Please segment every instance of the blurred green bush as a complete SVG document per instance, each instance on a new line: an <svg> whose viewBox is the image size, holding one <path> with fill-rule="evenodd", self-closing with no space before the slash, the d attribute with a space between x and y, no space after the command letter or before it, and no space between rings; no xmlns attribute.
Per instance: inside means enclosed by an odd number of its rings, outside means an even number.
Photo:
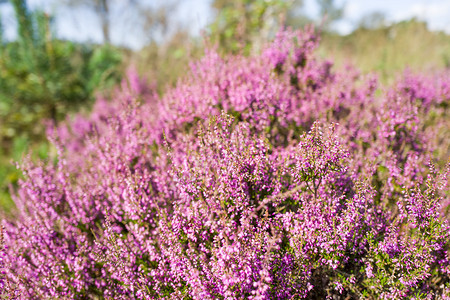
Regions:
<svg viewBox="0 0 450 300"><path fill-rule="evenodd" d="M0 187L0 206L7 210L11 208L12 204L9 194L9 185L15 186L20 175L11 161L20 161L23 154L33 149L33 156L42 158L46 157L49 150L45 140L45 129L49 121L56 123L66 118L67 114L89 106L93 99L95 93L106 89L120 80L120 66L122 59L121 50L110 45L95 45L79 44L69 41L59 40L52 35L52 18L43 12L29 12L25 0L10 0L15 12L18 25L18 37L16 41L7 42L2 37L3 28L0 28Z"/></svg>

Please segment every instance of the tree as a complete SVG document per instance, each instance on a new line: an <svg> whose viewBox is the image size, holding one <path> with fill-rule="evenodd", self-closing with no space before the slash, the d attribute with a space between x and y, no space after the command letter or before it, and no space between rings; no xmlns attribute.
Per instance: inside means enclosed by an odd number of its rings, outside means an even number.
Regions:
<svg viewBox="0 0 450 300"><path fill-rule="evenodd" d="M103 38L105 43L110 43L110 10L111 0L61 0L65 4L74 7L87 7L94 10L96 14L100 19Z"/></svg>
<svg viewBox="0 0 450 300"><path fill-rule="evenodd" d="M122 1L118 0L58 0L62 4L73 8L78 7L85 8L91 10L96 14L100 21L103 38L104 43L111 44L112 30L112 26L113 22L120 22L122 29L126 27L126 23L132 23L133 28L130 31L141 36L153 36L156 30L160 30L163 34L169 25L168 16L168 12L172 10L176 3L176 0L169 0L164 3L157 6L148 5L149 2L137 0L126 0ZM130 17L124 20L125 14L131 12Z"/></svg>
<svg viewBox="0 0 450 300"><path fill-rule="evenodd" d="M320 8L320 12L321 16L323 19L323 26L325 30L330 30L331 28L330 27L332 23L342 18L344 14L344 6L340 6L340 7L335 4L334 0L317 0L317 2Z"/></svg>

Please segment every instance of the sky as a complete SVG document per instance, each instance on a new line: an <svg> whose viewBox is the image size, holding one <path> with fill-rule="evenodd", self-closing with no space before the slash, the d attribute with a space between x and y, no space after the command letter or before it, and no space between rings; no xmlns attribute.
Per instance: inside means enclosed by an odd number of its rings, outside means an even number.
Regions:
<svg viewBox="0 0 450 300"><path fill-rule="evenodd" d="M430 29L445 31L450 34L450 0L336 0L337 5L344 5L344 19L334 24L334 29L342 34L348 34L359 24L362 18L373 12L382 12L390 23L409 19L413 17L427 22ZM55 24L57 37L79 41L102 42L102 36L100 24L93 12L86 9L69 9L61 5L62 0L27 0L30 8L40 8L49 13L56 15ZM210 7L211 0L178 0L177 4L171 11L174 20L178 20L178 26L189 29L192 35L199 35L215 17ZM126 6L127 0L116 0L117 4L113 12L112 33L112 43L120 44L134 49L138 49L148 42L148 38L135 30L139 27L131 11ZM14 39L16 28L13 10L10 3L0 4L0 10L6 38ZM307 15L314 17L318 15L318 8L314 0L304 0L304 10ZM138 0L145 5L157 5L166 3L171 0Z"/></svg>

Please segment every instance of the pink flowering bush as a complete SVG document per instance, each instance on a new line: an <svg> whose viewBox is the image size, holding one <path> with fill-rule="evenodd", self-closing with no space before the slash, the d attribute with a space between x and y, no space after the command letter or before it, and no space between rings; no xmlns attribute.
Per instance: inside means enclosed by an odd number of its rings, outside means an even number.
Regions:
<svg viewBox="0 0 450 300"><path fill-rule="evenodd" d="M25 178L14 197L18 210L15 220L4 220L5 233L1 245L0 288L7 287L13 299L298 299L414 298L443 299L450 296L449 162L449 121L450 81L448 72L426 76L407 73L392 87L379 86L374 76L364 77L352 69L333 71L331 63L317 58L313 53L319 39L312 29L304 32L283 31L258 55L221 57L212 49L201 60L192 64L191 72L174 87L160 97L132 72L110 101L99 99L89 118L79 116L48 132L57 150L57 157L46 162L21 164Z"/></svg>

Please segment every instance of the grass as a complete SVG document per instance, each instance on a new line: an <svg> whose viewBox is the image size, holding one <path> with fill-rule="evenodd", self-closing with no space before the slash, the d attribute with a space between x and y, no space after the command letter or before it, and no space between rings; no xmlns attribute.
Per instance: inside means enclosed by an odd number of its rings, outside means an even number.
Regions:
<svg viewBox="0 0 450 300"><path fill-rule="evenodd" d="M398 73L408 68L413 71L429 72L438 69L450 68L450 35L440 32L430 31L425 23L413 19L395 24L374 29L359 28L347 36L341 36L334 34L324 34L319 49L319 56L334 60L338 68L350 64L355 66L364 73L375 71L379 73L381 81L385 83L391 83L396 77Z"/></svg>

